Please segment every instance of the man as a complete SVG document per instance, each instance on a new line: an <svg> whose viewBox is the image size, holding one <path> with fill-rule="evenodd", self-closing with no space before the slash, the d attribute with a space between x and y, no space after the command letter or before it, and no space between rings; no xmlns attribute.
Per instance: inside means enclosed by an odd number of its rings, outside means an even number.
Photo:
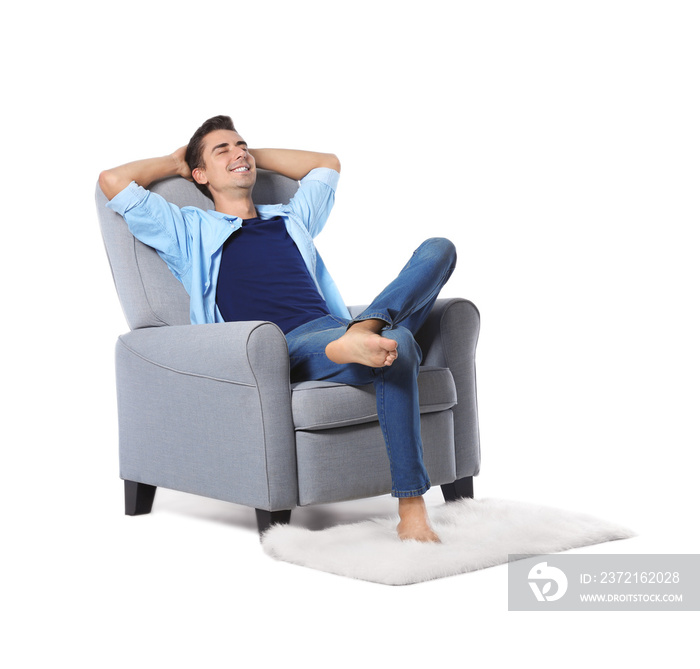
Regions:
<svg viewBox="0 0 700 669"><path fill-rule="evenodd" d="M456 258L454 247L447 239L430 239L420 246L397 278L353 321L312 240L324 227L332 206L341 167L334 154L278 149L249 149L228 116L217 116L205 122L195 133L188 144L169 156L132 162L100 173L100 186L109 200L108 206L122 215L135 237L155 248L190 294L190 316L193 324L240 320L269 320L280 326L288 341L292 381L329 380L355 385L375 384L378 414L390 460L393 496L399 498L399 538L430 542L440 541L430 525L422 495L431 487L423 462L417 382L421 353L413 337L429 313L440 290L453 271ZM193 207L178 208L145 189L155 180L178 175L192 181L214 201L215 209L207 212ZM251 197L258 167L301 181L299 190L289 204L255 206Z"/></svg>

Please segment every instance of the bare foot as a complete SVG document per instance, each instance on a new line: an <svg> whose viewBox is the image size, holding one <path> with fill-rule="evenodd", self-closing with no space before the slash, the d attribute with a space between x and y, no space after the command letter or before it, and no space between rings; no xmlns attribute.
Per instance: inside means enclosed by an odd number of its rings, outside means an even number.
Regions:
<svg viewBox="0 0 700 669"><path fill-rule="evenodd" d="M440 539L432 529L429 520L423 497L413 497L399 498L399 510L400 522L397 528L400 540L407 540L411 539L424 542L431 542L440 543Z"/></svg>
<svg viewBox="0 0 700 669"><path fill-rule="evenodd" d="M390 366L398 356L397 345L396 341L379 335L378 333L385 324L382 320L371 319L353 324L340 338L328 344L325 350L327 357L332 361L339 364L356 363L371 367L376 367Z"/></svg>

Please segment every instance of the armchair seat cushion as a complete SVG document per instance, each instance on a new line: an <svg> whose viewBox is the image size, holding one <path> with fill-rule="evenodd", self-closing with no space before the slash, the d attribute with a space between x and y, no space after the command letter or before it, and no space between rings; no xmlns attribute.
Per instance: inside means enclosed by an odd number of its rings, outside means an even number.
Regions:
<svg viewBox="0 0 700 669"><path fill-rule="evenodd" d="M294 426L297 431L318 431L373 422L378 420L374 385L355 386L323 381L308 381L292 385L292 411ZM437 367L421 367L418 380L421 414L433 413L449 409L457 403L457 395L454 381L450 369Z"/></svg>

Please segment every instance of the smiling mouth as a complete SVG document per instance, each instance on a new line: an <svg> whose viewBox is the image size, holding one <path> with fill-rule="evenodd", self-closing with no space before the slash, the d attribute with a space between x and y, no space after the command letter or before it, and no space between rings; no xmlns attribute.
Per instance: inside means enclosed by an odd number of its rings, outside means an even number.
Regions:
<svg viewBox="0 0 700 669"><path fill-rule="evenodd" d="M249 167L244 165L245 166L241 166L234 168L236 169L230 169L230 171L240 173L245 172L249 172L250 168Z"/></svg>

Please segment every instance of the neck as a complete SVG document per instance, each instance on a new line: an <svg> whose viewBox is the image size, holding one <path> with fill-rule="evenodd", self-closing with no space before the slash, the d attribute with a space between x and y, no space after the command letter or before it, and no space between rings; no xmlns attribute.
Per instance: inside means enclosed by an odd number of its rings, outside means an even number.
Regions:
<svg viewBox="0 0 700 669"><path fill-rule="evenodd" d="M245 219L255 218L257 215L252 198L248 196L241 198L227 197L222 194L218 194L214 196L215 210L226 215L235 216Z"/></svg>

